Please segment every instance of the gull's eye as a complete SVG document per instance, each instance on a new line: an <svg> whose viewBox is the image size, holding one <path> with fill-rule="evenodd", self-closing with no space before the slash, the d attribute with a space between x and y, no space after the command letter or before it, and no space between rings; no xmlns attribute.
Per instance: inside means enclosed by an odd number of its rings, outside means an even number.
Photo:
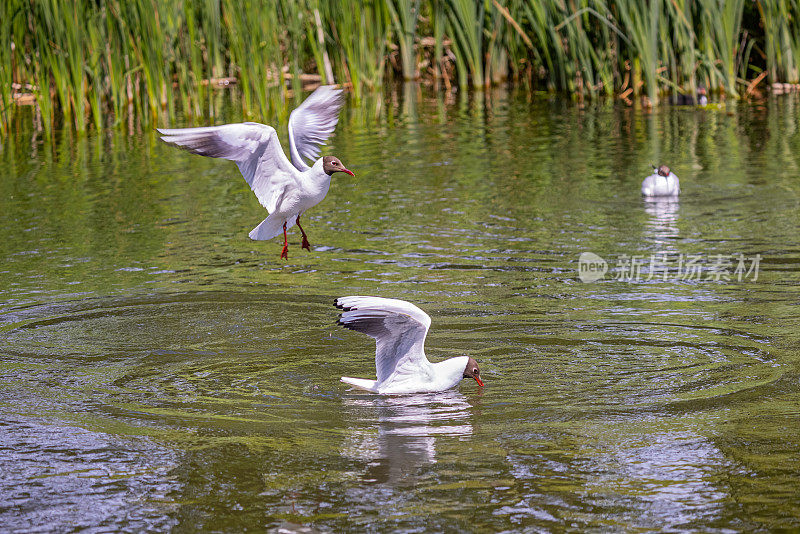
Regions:
<svg viewBox="0 0 800 534"><path fill-rule="evenodd" d="M479 370L478 368L474 368L473 373L473 374L477 375L479 374Z"/></svg>

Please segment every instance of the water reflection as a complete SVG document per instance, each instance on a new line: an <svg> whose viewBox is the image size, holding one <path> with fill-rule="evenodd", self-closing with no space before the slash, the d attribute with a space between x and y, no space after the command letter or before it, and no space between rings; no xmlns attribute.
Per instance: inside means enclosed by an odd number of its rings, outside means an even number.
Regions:
<svg viewBox="0 0 800 534"><path fill-rule="evenodd" d="M419 116L418 118L419 101L421 97L419 84L411 82L407 82L403 84L402 116L406 119L408 124L414 124L418 122Z"/></svg>
<svg viewBox="0 0 800 534"><path fill-rule="evenodd" d="M638 510L635 517L629 517L630 524L645 528L657 528L686 526L699 517L712 517L720 511L726 492L716 484L717 480L709 474L716 470L722 471L729 467L724 456L712 442L695 433L686 431L669 431L635 436L623 436L623 440L602 444L608 449L595 462L594 473L588 485L600 502L607 502L610 497L614 502L627 501L631 510Z"/></svg>
<svg viewBox="0 0 800 534"><path fill-rule="evenodd" d="M107 434L48 421L40 422L21 417L4 415L0 427L0 452L3 458L0 481L0 523L4 532L40 532L66 530L62 525L69 525L72 531L168 531L175 522L166 512L172 509L167 497L178 487L169 472L177 463L178 454L169 448L145 439L129 437L122 439Z"/></svg>
<svg viewBox="0 0 800 534"><path fill-rule="evenodd" d="M436 462L436 436L470 436L473 431L471 422L472 406L458 390L438 393L387 397L361 394L356 394L344 398L344 405L352 421L349 426L350 433L343 445L343 455L367 463L367 470L363 477L368 482L395 484L414 476L419 467Z"/></svg>
<svg viewBox="0 0 800 534"><path fill-rule="evenodd" d="M730 108L730 113L665 108L646 113L607 101L576 108L571 102L519 92L448 92L431 99L424 89L399 86L391 95L350 100L328 151L354 164L358 178L334 182L326 200L309 213L309 226L318 236L317 249L278 263L274 242L252 242L241 232L264 212L233 164L176 155L139 124L135 138L115 129L83 138L60 132L53 144L32 143L25 126L0 151L0 257L0 446L4 451L0 522L8 530L46 530L55 520L87 529L261 531L290 524L311 524L323 531L529 531L666 529L711 531L792 529L798 516L798 302L800 298L800 252L796 244L799 190L798 96ZM470 353L495 374L481 401L470 387L438 395L386 398L346 393L338 382L371 343L333 332L332 298L361 292L423 302L437 323L430 346L453 355ZM570 261L586 250L607 258L638 256L650 267L650 253L663 252L667 284L574 284ZM700 251L707 256L760 253L765 259L760 278L740 283L677 283L678 256ZM641 202L639 173L654 161L674 162L688 189L680 201ZM213 122L241 121L235 108ZM660 265L652 280L665 282Z"/></svg>
<svg viewBox="0 0 800 534"><path fill-rule="evenodd" d="M650 200L645 201L645 211L649 217L648 221L645 223L644 238L653 243L656 247L655 253L666 254L676 252L676 243L680 235L679 229L677 224L679 219L678 212L680 206L677 198Z"/></svg>
<svg viewBox="0 0 800 534"><path fill-rule="evenodd" d="M611 517L634 530L667 530L706 527L724 512L724 503L730 496L731 489L725 477L717 476L723 472L734 473L736 468L711 439L690 430L662 430L657 428L664 424L629 420L623 425L606 421L602 427L586 428L578 440L582 445L565 450L560 439L551 445L543 435L531 434L527 442L539 445L533 453L508 455L509 473L527 489L523 496L498 509L495 514L510 517L517 525L529 522L556 527L565 520L581 524L588 513ZM542 487L559 488L544 494L540 491ZM573 445L574 435L563 437Z"/></svg>

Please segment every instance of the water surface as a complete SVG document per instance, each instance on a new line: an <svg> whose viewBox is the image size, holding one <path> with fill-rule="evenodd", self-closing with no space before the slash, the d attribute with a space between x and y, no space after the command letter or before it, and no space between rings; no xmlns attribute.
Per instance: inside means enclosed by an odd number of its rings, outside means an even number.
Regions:
<svg viewBox="0 0 800 534"><path fill-rule="evenodd" d="M797 97L709 110L669 107L650 112L603 103L586 106L515 92L442 100L410 89L380 101L348 106L329 147L357 176L336 175L327 199L304 216L313 251L303 251L292 233L288 262L279 261L280 241L252 242L246 234L266 215L232 163L193 156L159 143L153 133L109 132L80 139L62 131L53 143L44 143L23 126L0 150L0 451L0 521L6 530L165 531L290 529L381 531L739 530L800 528L800 357L798 350L800 159ZM338 378L374 373L374 343L364 335L336 328L335 296L369 294L413 300L434 318L426 346L431 360L466 354L480 361L485 389L470 381L442 394L383 397L349 391ZM668 163L682 181L680 202L644 203L637 190L651 163ZM601 280L585 284L578 279L578 257L588 251L605 259L610 269ZM758 271L735 273L740 256L748 269L759 256ZM684 263L692 257L699 268L687 277ZM642 263L637 271L625 270L626 258Z"/></svg>

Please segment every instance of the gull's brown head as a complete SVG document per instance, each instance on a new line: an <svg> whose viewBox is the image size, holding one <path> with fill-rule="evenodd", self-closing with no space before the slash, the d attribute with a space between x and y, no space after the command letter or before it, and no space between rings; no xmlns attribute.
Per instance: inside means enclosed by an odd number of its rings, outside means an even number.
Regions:
<svg viewBox="0 0 800 534"><path fill-rule="evenodd" d="M669 167L665 165L660 165L662 166L658 167L657 172L658 174L664 177L668 177L669 176L671 171L670 171Z"/></svg>
<svg viewBox="0 0 800 534"><path fill-rule="evenodd" d="M480 378L480 373L478 365L476 360L469 356L467 364L464 371L463 378L472 378L479 384L482 388L484 385Z"/></svg>
<svg viewBox="0 0 800 534"><path fill-rule="evenodd" d="M354 176L354 173L347 169L342 163L339 159L333 156L324 156L323 159L323 168L325 173L330 176L336 172L343 172L352 176Z"/></svg>

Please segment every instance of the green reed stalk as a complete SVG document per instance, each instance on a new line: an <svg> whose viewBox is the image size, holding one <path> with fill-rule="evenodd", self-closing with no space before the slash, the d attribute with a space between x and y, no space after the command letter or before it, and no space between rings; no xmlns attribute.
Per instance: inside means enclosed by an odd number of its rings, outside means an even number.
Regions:
<svg viewBox="0 0 800 534"><path fill-rule="evenodd" d="M756 3L761 17L765 40L765 48L768 78L771 83L781 80L793 82L798 80L798 67L796 53L797 42L800 38L797 34L793 33L792 22L800 13L792 13L792 4L797 2L788 2L777 0L760 0Z"/></svg>
<svg viewBox="0 0 800 534"><path fill-rule="evenodd" d="M125 101L124 64L120 60L119 54L121 43L126 42L119 31L118 18L118 10L113 2L108 2L103 10L102 22L105 27L104 32L105 42L102 46L103 52L104 72L108 79L107 89L105 93L105 97L117 122L123 114Z"/></svg>
<svg viewBox="0 0 800 534"><path fill-rule="evenodd" d="M42 93L53 87L58 98L59 104L65 122L72 122L73 106L70 89L74 87L71 79L66 57L67 39L64 34L65 30L70 24L62 18L60 10L54 13L58 6L54 1L43 1L36 4L36 8L29 12L29 26L35 28L35 48L38 54L36 66L38 75L36 84ZM51 115L49 121L55 120Z"/></svg>
<svg viewBox="0 0 800 534"><path fill-rule="evenodd" d="M252 117L262 117L267 115L271 106L270 94L282 89L283 75L280 71L283 61L277 34L274 30L280 23L276 10L257 2L247 0L242 2L231 0L224 5L223 25L227 39L231 65L235 66L239 87L242 92L246 115Z"/></svg>
<svg viewBox="0 0 800 534"><path fill-rule="evenodd" d="M327 42L325 30L322 25L319 0L308 0L306 10L305 23L306 41L314 59L316 70L320 75L323 83L328 84L332 84L335 80L327 48Z"/></svg>
<svg viewBox="0 0 800 534"><path fill-rule="evenodd" d="M792 57L793 61L787 65L787 69L788 73L785 81L792 83L797 83L800 79L800 0L789 0L787 9L789 13L787 37L792 53Z"/></svg>
<svg viewBox="0 0 800 534"><path fill-rule="evenodd" d="M180 70L188 87L183 90L182 98L186 101L184 105L195 118L203 115L204 102L206 98L206 94L210 89L202 84L204 67L201 45L202 33L198 19L202 15L198 12L195 2L186 2L184 11L185 23L185 28L181 42L183 53L176 61L184 64ZM188 69L185 65L188 61Z"/></svg>
<svg viewBox="0 0 800 534"><path fill-rule="evenodd" d="M484 87L502 81L507 75L508 69L507 40L506 42L507 33L506 20L493 3L488 9L487 23L488 29L486 37L488 40L485 45L486 55L484 70Z"/></svg>
<svg viewBox="0 0 800 534"><path fill-rule="evenodd" d="M165 62L164 51L167 45L165 30L161 25L163 15L159 13L160 4L154 0L132 0L120 2L121 15L126 27L126 35L130 49L139 69L138 73L141 85L137 83L137 89L141 90L143 84L142 105L146 111L145 120L155 121L158 117L162 102L166 105L167 66Z"/></svg>
<svg viewBox="0 0 800 534"><path fill-rule="evenodd" d="M657 103L659 95L658 72L660 59L658 42L659 38L659 21L662 11L662 0L652 0L646 3L635 0L617 0L618 14L625 32L633 45L634 57L634 65L640 65L647 94L653 104ZM639 91L635 83L634 92Z"/></svg>
<svg viewBox="0 0 800 534"><path fill-rule="evenodd" d="M466 86L467 75L471 75L472 86L479 89L485 84L483 59L484 39L484 20L487 9L485 1L465 0L450 0L448 13L449 25L453 38L454 53L459 60L457 64L459 75L460 85Z"/></svg>
<svg viewBox="0 0 800 534"><path fill-rule="evenodd" d="M386 75L393 72L386 55L391 41L397 44L404 79L430 74L418 72L420 58L431 59L433 78L441 77L444 56L454 59L458 85L480 88L513 75L543 81L548 87L580 96L611 93L632 86L655 102L663 88L694 92L698 81L736 96L737 85L759 72L761 60L754 51L763 50L770 82L796 82L800 76L800 0L759 0L752 7L743 0L397 0L275 0L269 3L258 0L103 0L0 0L0 130L6 130L14 107L11 83L32 84L43 126L48 132L58 119L77 131L131 122L126 120L173 122L179 113L212 121L226 93L207 85L208 79L234 75L239 81L236 91L246 116L264 117L287 112L285 84L289 75L295 99L301 99L302 73L318 72L324 82L349 82L357 99L380 87ZM419 38L433 36L433 52L419 48ZM759 28L741 27L750 23L757 9Z"/></svg>
<svg viewBox="0 0 800 534"><path fill-rule="evenodd" d="M302 82L300 78L301 70L301 55L304 51L304 47L305 27L303 21L304 14L301 10L297 10L293 0L281 0L278 5L280 6L279 12L286 34L283 40L284 44L283 63L284 67L287 67L291 75L290 81L294 96L295 103L299 104L302 100Z"/></svg>
<svg viewBox="0 0 800 534"><path fill-rule="evenodd" d="M693 19L692 0L672 0L665 3L666 11L665 19L670 21L671 26L666 30L671 37L671 68L672 78L675 83L686 88L690 94L695 94L697 89L698 51L696 47L697 38L694 29Z"/></svg>
<svg viewBox="0 0 800 534"><path fill-rule="evenodd" d="M741 24L744 5L744 0L699 0L698 4L702 13L702 26L704 34L705 53L720 65L718 73L720 88L732 96L737 96L736 85L737 63L737 54L741 37Z"/></svg>
<svg viewBox="0 0 800 534"><path fill-rule="evenodd" d="M89 104L89 109L91 113L91 124L98 130L102 129L104 125L103 101L106 90L103 86L105 75L103 61L103 46L105 39L104 27L101 22L102 12L100 11L92 15L92 23L86 29L84 36L84 42L89 53L86 58L84 68L84 75L87 79L87 83L85 97Z"/></svg>
<svg viewBox="0 0 800 534"><path fill-rule="evenodd" d="M361 99L363 88L374 89L381 86L385 69L385 59L388 34L392 28L389 10L384 1L362 0L356 6L354 12L348 12L328 6L327 16L331 23L333 39L340 44L339 50L331 50L332 57L339 66L339 79L348 81L352 84L353 92L357 99Z"/></svg>
<svg viewBox="0 0 800 534"><path fill-rule="evenodd" d="M12 67L12 53L11 44L13 41L12 25L18 11L17 6L10 0L0 0L0 134L4 134L8 131L10 114L12 103L12 84L14 81Z"/></svg>
<svg viewBox="0 0 800 534"><path fill-rule="evenodd" d="M67 72L66 90L69 96L73 110L73 118L75 129L79 132L86 131L86 104L87 82L84 70L87 65L87 57L86 52L89 44L85 41L86 29L82 27L82 21L86 20L85 3L77 2L71 6L62 3L57 0L52 0L49 6L54 17L53 25L57 27L63 38L61 41L64 46L61 52L65 57Z"/></svg>
<svg viewBox="0 0 800 534"><path fill-rule="evenodd" d="M521 9L527 19L534 46L534 58L536 66L542 66L549 75L547 82L549 89L554 89L564 87L565 83L564 71L559 66L563 50L557 33L554 28L555 25L552 20L552 2L541 2L534 0L530 0L522 4Z"/></svg>
<svg viewBox="0 0 800 534"><path fill-rule="evenodd" d="M431 19L431 26L434 38L433 73L435 80L442 77L444 67L443 63L444 51L444 43L445 29L447 25L447 21L445 9L446 7L445 0L430 0L429 10Z"/></svg>
<svg viewBox="0 0 800 534"><path fill-rule="evenodd" d="M414 46L420 6L420 0L386 0L386 5L388 9L395 32L400 52L403 75L406 80L412 80L420 78L417 66L417 54Z"/></svg>
<svg viewBox="0 0 800 534"><path fill-rule="evenodd" d="M359 26L360 60L364 67L362 71L365 75L363 81L367 89L374 91L382 85L386 63L385 62L389 31L389 20L390 14L387 8L382 4L376 3L366 4L361 13Z"/></svg>
<svg viewBox="0 0 800 534"><path fill-rule="evenodd" d="M589 7L570 1L558 14L564 18L557 27L560 34L565 35L564 41L570 44L563 49L564 57L567 62L565 69L569 75L569 90L582 95L588 93L592 95L595 91L595 67L599 65L599 59L595 49L596 44L592 42L588 32L592 30Z"/></svg>
<svg viewBox="0 0 800 534"><path fill-rule="evenodd" d="M205 16L201 17L205 47L207 69L206 73L208 78L222 77L222 54L221 11L221 0L205 0L203 7ZM230 7L230 3L226 1L227 7ZM257 16L259 12L254 12L253 15Z"/></svg>

